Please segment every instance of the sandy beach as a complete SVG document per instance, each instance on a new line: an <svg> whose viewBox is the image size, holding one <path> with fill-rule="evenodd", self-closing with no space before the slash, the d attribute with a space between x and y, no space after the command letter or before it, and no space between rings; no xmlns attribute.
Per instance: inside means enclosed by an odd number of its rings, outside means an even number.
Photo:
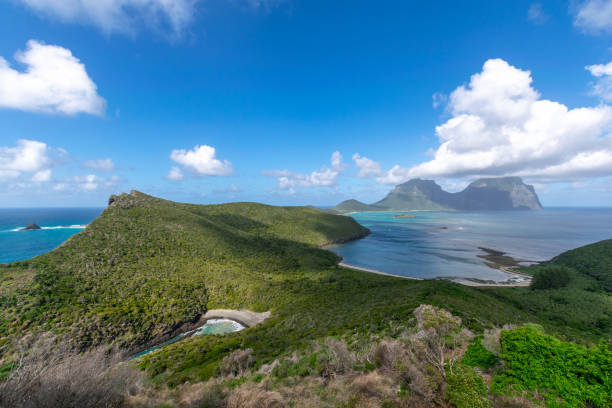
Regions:
<svg viewBox="0 0 612 408"><path fill-rule="evenodd" d="M208 320L215 319L229 319L237 322L248 328L256 325L262 322L271 315L270 311L260 313L242 309L243 310L219 309L213 309L208 311L201 317L200 321L204 323Z"/></svg>

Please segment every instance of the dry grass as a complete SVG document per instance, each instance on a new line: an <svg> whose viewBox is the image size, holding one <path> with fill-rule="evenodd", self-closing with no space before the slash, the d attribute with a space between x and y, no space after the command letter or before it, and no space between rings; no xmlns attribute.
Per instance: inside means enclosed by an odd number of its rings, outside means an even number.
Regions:
<svg viewBox="0 0 612 408"><path fill-rule="evenodd" d="M88 408L100 407L111 408L124 406L127 397L140 391L141 383L141 374L127 363L121 363L125 358L122 354L112 350L102 348L94 349L86 353L78 354L69 349L66 343L49 334L43 334L37 338L31 337L23 339L15 348L20 355L18 363L6 380L0 384L0 406L6 407L33 408L71 407Z"/></svg>
<svg viewBox="0 0 612 408"><path fill-rule="evenodd" d="M281 408L286 406L285 402L281 394L277 391L270 391L254 384L250 384L234 389L230 394L227 400L227 408Z"/></svg>

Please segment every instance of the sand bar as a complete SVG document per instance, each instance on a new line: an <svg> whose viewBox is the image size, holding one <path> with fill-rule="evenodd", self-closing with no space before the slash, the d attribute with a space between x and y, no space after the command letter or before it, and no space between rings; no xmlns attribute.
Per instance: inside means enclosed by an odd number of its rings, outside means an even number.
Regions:
<svg viewBox="0 0 612 408"><path fill-rule="evenodd" d="M219 309L213 309L207 311L199 321L205 321L212 319L229 319L237 322L248 328L256 325L262 322L271 315L270 311L260 313L242 309L243 310Z"/></svg>

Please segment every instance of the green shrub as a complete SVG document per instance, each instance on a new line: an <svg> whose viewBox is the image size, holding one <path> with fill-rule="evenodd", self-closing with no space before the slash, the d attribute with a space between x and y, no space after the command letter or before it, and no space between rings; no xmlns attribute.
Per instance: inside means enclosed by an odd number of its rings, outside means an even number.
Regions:
<svg viewBox="0 0 612 408"><path fill-rule="evenodd" d="M479 367L487 369L495 367L498 363L499 360L498 357L486 349L481 343L481 339L479 337L473 344L469 345L462 359L462 363L469 366L475 367Z"/></svg>
<svg viewBox="0 0 612 408"><path fill-rule="evenodd" d="M570 280L571 271L568 267L560 266L550 266L545 266L547 267L538 268L533 277L530 287L537 290L542 289L556 289L567 286Z"/></svg>
<svg viewBox="0 0 612 408"><path fill-rule="evenodd" d="M612 353L602 340L599 346L589 348L570 342L565 342L545 334L535 326L531 325L501 333L502 351L500 355L505 364L505 371L494 378L494 390L500 393L507 393L513 390L520 391L536 391L546 399L548 406L579 407L587 406L600 407L612 407Z"/></svg>
<svg viewBox="0 0 612 408"><path fill-rule="evenodd" d="M491 406L488 397L488 390L481 376L471 367L460 364L455 366L452 372L447 375L447 387L446 398L457 408L485 408Z"/></svg>

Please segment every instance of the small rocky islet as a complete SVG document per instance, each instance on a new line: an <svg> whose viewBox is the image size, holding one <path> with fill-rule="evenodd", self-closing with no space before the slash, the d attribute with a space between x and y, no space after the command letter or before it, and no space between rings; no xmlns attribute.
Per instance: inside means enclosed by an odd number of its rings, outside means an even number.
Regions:
<svg viewBox="0 0 612 408"><path fill-rule="evenodd" d="M28 223L27 223L25 227L21 228L20 227L20 231L34 230L41 230L42 228L38 225L36 223L30 222Z"/></svg>

